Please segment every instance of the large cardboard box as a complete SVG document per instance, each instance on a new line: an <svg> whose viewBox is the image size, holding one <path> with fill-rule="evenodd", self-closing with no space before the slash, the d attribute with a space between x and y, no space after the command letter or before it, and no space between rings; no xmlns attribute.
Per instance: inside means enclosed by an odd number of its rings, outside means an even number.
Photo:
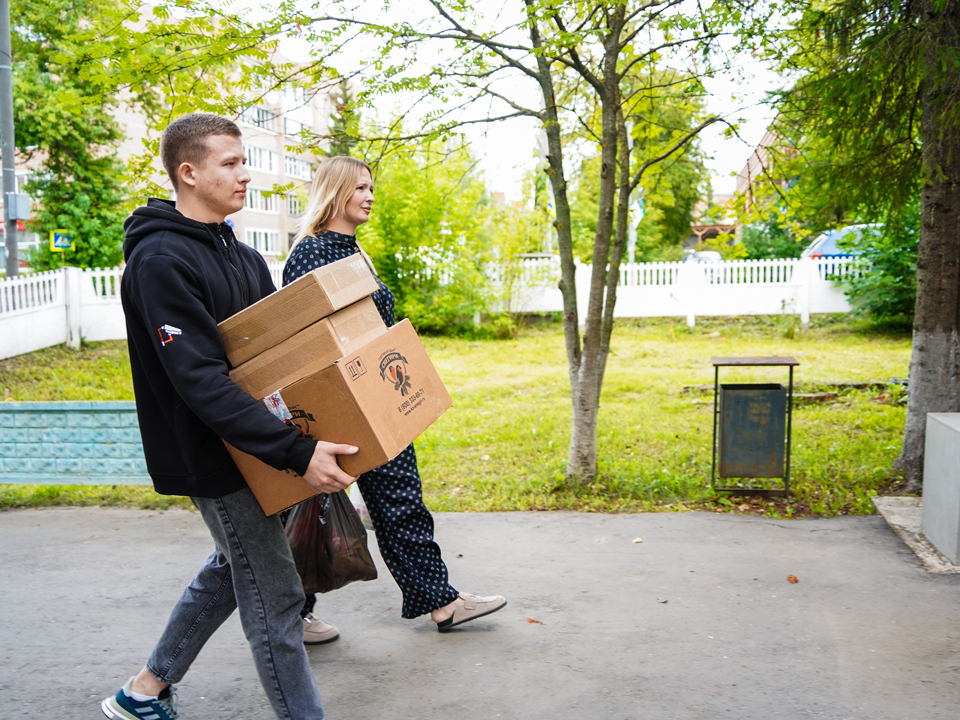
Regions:
<svg viewBox="0 0 960 720"><path fill-rule="evenodd" d="M349 444L359 448L358 454L339 456L339 465L353 477L378 467L396 456L444 413L453 403L409 321L405 320L351 354L267 397L264 404L281 418L296 425L308 437L329 442ZM279 471L227 444L227 448L266 513L273 514L316 494L304 479L292 471Z"/></svg>
<svg viewBox="0 0 960 720"><path fill-rule="evenodd" d="M359 349L369 342L387 331L375 304L371 297L367 297L321 320L244 363L230 372L231 379L247 392L259 400Z"/></svg>
<svg viewBox="0 0 960 720"><path fill-rule="evenodd" d="M317 269L218 324L226 355L232 366L236 367L301 331L305 328L377 291L379 287L363 255L357 254Z"/></svg>

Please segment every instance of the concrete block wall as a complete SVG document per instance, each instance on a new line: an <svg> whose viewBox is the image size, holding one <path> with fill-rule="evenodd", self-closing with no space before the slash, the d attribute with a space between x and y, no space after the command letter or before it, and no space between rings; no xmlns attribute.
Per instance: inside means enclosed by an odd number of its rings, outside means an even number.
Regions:
<svg viewBox="0 0 960 720"><path fill-rule="evenodd" d="M135 406L135 402L54 402L46 403L0 402L0 483L35 484L151 484L146 468Z"/></svg>
<svg viewBox="0 0 960 720"><path fill-rule="evenodd" d="M926 424L921 530L928 540L953 564L960 564L960 413L928 413Z"/></svg>

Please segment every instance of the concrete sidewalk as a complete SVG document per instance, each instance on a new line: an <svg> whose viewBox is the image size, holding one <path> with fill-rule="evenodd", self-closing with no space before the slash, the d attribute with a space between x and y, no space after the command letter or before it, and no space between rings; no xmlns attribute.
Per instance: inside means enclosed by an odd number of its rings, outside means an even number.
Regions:
<svg viewBox="0 0 960 720"><path fill-rule="evenodd" d="M622 515L517 513L437 515L437 535L456 587L475 593L505 593L510 603L502 612L441 636L427 617L407 622L399 617L400 593L377 555L381 578L320 597L317 614L340 627L341 639L310 654L330 720L573 719L621 720L790 718L954 720L960 712L960 575L930 575L878 516L785 521L697 513ZM99 703L143 664L175 601L213 545L199 515L181 511L157 512L90 508L0 512L0 718L101 718ZM183 720L273 718L261 689L236 615L213 637L178 690Z"/></svg>

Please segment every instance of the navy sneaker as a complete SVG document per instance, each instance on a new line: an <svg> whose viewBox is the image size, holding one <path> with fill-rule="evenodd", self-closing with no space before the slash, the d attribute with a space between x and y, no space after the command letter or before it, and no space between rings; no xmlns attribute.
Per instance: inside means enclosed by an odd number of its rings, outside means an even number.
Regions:
<svg viewBox="0 0 960 720"><path fill-rule="evenodd" d="M106 717L113 719L126 720L178 720L179 716L175 706L175 695L172 691L172 687L168 687L162 691L157 699L150 700L143 702L133 699L129 694L133 677L115 695L107 698L101 704L101 709Z"/></svg>

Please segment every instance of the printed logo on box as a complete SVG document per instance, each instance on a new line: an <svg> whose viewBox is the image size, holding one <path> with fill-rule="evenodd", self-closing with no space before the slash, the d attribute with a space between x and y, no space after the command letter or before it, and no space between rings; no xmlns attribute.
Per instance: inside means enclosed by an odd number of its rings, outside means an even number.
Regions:
<svg viewBox="0 0 960 720"><path fill-rule="evenodd" d="M310 422L315 422L314 416L302 409L298 408L294 408L290 411L292 424L296 426L307 439L314 439L310 431Z"/></svg>
<svg viewBox="0 0 960 720"><path fill-rule="evenodd" d="M394 389L400 392L402 396L406 396L411 390L410 378L407 367L407 362L406 358L396 351L392 350L385 353L381 356L379 366L381 378L385 381L391 381L394 385Z"/></svg>
<svg viewBox="0 0 960 720"><path fill-rule="evenodd" d="M350 360L345 366L349 375L351 380L355 380L362 376L367 372L360 357L359 356Z"/></svg>

